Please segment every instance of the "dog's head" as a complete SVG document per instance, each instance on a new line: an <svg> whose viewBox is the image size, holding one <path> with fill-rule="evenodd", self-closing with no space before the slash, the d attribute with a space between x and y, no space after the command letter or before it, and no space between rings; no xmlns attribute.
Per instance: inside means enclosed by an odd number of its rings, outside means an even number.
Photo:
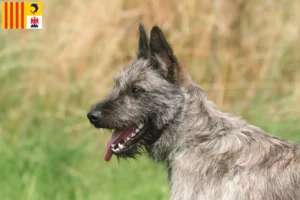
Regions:
<svg viewBox="0 0 300 200"><path fill-rule="evenodd" d="M170 123L172 123L177 114L181 110L183 99L181 88L185 83L183 71L172 50L165 38L160 28L154 26L151 31L150 39L149 41L143 26L139 25L140 34L137 58L131 66L122 70L115 79L115 85L107 99L94 105L87 116L91 123L97 128L111 129L114 130L112 136L107 145L107 150L105 160L108 162L113 154L119 157L134 157L144 146L147 151L158 140Z"/></svg>

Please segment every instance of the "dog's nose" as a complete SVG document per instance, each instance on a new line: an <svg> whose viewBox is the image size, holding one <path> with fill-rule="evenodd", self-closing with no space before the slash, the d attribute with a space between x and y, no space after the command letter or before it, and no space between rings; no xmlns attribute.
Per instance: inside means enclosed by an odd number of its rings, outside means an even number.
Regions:
<svg viewBox="0 0 300 200"><path fill-rule="evenodd" d="M90 111L87 115L87 116L91 123L99 121L101 117L101 112L96 110L94 110Z"/></svg>

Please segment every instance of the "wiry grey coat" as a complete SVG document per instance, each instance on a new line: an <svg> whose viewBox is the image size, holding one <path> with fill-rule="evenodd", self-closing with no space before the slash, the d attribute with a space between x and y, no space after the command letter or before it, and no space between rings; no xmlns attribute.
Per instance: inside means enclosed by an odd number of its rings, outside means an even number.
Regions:
<svg viewBox="0 0 300 200"><path fill-rule="evenodd" d="M169 178L171 189L171 200L300 200L300 146L267 134L262 130L230 114L221 112L212 102L208 100L205 94L191 79L185 69L181 66L167 42L161 30L156 26L152 29L149 42L143 27L140 26L140 38L138 58L130 67L123 70L116 79L116 85L108 100L104 101L93 107L93 109L105 110L104 105L110 102L109 113L102 120L104 124L97 127L124 127L124 124L135 124L134 120L144 118L152 122L151 129L145 130L144 136L153 132L159 132L159 136L154 141L142 143L146 148L151 158L157 161L166 162L168 166ZM125 93L134 83L145 90L137 99Z"/></svg>
<svg viewBox="0 0 300 200"><path fill-rule="evenodd" d="M166 159L169 164L169 172L171 188L171 200L300 200L300 146L283 140L265 133L264 131L228 113L224 113L217 109L213 103L209 101L203 91L191 80L189 76L185 73L179 75L185 79L181 80L180 87L181 92L184 98L182 102L182 113L176 120L162 135L152 148L152 154L155 159ZM161 158L162 155L168 155L164 158ZM184 68L179 71L184 73Z"/></svg>

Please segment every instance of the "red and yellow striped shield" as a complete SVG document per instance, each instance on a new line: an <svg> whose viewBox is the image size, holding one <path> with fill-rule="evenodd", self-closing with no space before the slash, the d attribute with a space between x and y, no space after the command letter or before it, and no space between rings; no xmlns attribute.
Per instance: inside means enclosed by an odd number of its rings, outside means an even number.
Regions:
<svg viewBox="0 0 300 200"><path fill-rule="evenodd" d="M2 2L2 28L5 29L18 29L37 28L41 28L42 8L42 2ZM35 26L33 27L32 23L34 23Z"/></svg>

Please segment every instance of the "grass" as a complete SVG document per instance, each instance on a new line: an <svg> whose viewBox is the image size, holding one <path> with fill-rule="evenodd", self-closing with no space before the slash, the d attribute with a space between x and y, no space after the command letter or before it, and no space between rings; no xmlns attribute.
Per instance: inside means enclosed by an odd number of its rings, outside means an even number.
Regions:
<svg viewBox="0 0 300 200"><path fill-rule="evenodd" d="M22 30L16 31L1 30L0 52L0 198L4 200L35 200L47 199L64 200L99 199L103 200L150 199L168 199L169 191L165 166L161 164L156 164L142 156L135 161L131 160L118 163L115 158L109 163L104 162L105 149L109 134L96 131L87 121L86 114L92 104L106 96L111 88L112 79L120 68L129 64L135 57L137 42L137 24L142 21L148 30L155 24L162 27L182 63L187 67L193 78L207 93L209 97L223 110L235 113L275 135L300 143L300 83L299 52L300 38L299 34L300 2L293 0L283 2L271 1L195 1L159 1L155 0L143 1L131 0L102 1L90 0L88 5L82 1L44 1L43 30L39 31Z"/></svg>
<svg viewBox="0 0 300 200"><path fill-rule="evenodd" d="M1 176L0 181L1 187L0 192L0 196L6 199L22 199L26 200L55 199L151 199L167 199L168 189L166 173L163 173L164 166L153 163L144 157L139 158L137 162L133 160L126 161L122 160L119 164L115 158L109 163L105 163L104 159L105 147L105 143L108 139L108 134L97 132L90 126L88 131L83 132L72 131L68 134L69 126L74 123L73 119L60 123L57 119L43 118L44 114L38 112L42 107L38 106L30 109L34 111L29 115L18 133L14 134L14 129L19 127L11 127L12 132L1 135L0 152L0 164Z"/></svg>

